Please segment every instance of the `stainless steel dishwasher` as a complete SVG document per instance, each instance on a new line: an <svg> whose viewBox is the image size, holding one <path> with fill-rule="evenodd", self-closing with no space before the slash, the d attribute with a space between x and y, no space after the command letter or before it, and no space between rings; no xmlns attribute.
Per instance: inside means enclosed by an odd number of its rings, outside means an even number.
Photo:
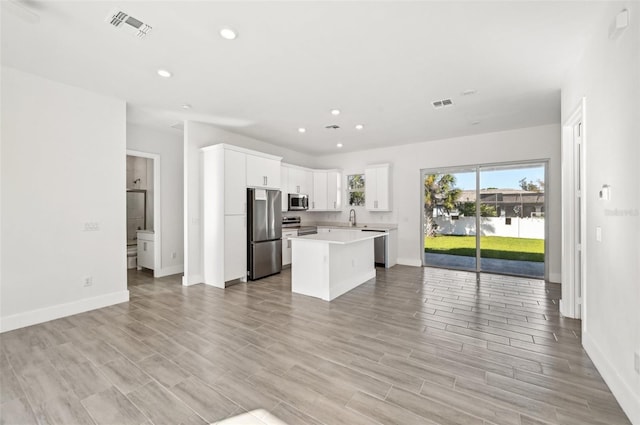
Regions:
<svg viewBox="0 0 640 425"><path fill-rule="evenodd" d="M384 230L374 229L362 229L361 232L369 232L384 233L385 235L374 239L374 260L376 265L379 266L386 267L387 259L387 252L386 252L388 232Z"/></svg>

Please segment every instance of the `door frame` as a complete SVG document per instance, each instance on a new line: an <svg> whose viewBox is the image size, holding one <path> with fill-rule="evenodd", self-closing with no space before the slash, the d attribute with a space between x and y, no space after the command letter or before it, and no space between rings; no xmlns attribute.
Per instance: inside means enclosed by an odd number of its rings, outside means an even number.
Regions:
<svg viewBox="0 0 640 425"><path fill-rule="evenodd" d="M162 276L161 271L162 243L161 200L160 155L158 154L126 149L126 156L133 156L151 159L153 162L153 209L154 231L154 266L153 273L154 277L158 277Z"/></svg>
<svg viewBox="0 0 640 425"><path fill-rule="evenodd" d="M420 219L421 248L420 255L422 267L427 266L424 261L424 216L425 212L424 201L424 179L427 174L453 173L464 170L468 171L473 170L476 174L476 193L478 194L480 187L480 175L482 167L495 167L515 165L538 164L543 164L545 169L545 185L544 208L545 216L544 231L545 235L544 242L544 280L549 281L549 221L548 212L549 198L547 189L549 181L549 169L550 161L548 157L544 159L532 159L468 165L459 165L438 167L421 169L421 181L420 185L421 195L421 221ZM481 270L480 233L480 207L479 196L476 201L476 269L470 271L478 273L486 271Z"/></svg>
<svg viewBox="0 0 640 425"><path fill-rule="evenodd" d="M587 129L586 122L586 98L583 97L570 115L562 125L562 259L561 263L562 277L560 308L560 313L564 316L578 319L582 318L583 331L586 331L586 308L587 269L585 260L587 255L586 214L586 199L585 194L587 193L586 170ZM577 280L575 270L577 261L576 254L578 242L580 240L580 284ZM575 148L576 140L574 129L581 122L579 159ZM580 182L580 200L578 206L575 198L575 192L576 178L578 171ZM580 215L580 228L577 233L574 225L578 210ZM579 165L579 169L575 168Z"/></svg>

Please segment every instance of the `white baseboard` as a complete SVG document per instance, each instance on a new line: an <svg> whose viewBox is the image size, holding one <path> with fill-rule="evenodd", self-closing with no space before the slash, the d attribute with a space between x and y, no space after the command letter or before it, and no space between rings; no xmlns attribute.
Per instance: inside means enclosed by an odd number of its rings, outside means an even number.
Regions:
<svg viewBox="0 0 640 425"><path fill-rule="evenodd" d="M52 306L16 314L0 318L0 332L4 332L29 326L72 315L129 301L129 290L124 290L90 298L83 299L76 301Z"/></svg>
<svg viewBox="0 0 640 425"><path fill-rule="evenodd" d="M418 267L422 267L422 263L420 259L410 258L398 258L397 260L397 264L411 266Z"/></svg>
<svg viewBox="0 0 640 425"><path fill-rule="evenodd" d="M204 283L204 277L201 275L195 275L191 276L183 276L182 279L182 285L185 286L189 286L197 284Z"/></svg>
<svg viewBox="0 0 640 425"><path fill-rule="evenodd" d="M549 282L556 283L561 283L562 281L562 277L561 273L549 273L548 280L549 278Z"/></svg>
<svg viewBox="0 0 640 425"><path fill-rule="evenodd" d="M583 333L582 338L582 343L585 350L589 356L616 399L630 420L632 424L640 425L640 393L634 391L632 387L626 382L623 377L610 362L604 354L596 342L592 339L588 333Z"/></svg>
<svg viewBox="0 0 640 425"><path fill-rule="evenodd" d="M183 273L184 269L183 265L181 264L177 264L179 265L170 266L162 268L156 271L154 271L154 277L158 278L161 277L177 274Z"/></svg>

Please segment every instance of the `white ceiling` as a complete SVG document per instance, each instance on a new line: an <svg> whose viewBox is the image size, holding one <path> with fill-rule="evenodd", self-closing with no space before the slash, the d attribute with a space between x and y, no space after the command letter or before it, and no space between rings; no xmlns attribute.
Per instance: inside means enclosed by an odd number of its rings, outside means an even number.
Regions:
<svg viewBox="0 0 640 425"><path fill-rule="evenodd" d="M604 2L582 1L423 1L317 1L214 2L210 1L60 1L2 0L2 64L128 101L129 121L166 127L186 118L217 124L227 129L285 147L312 154L336 153L338 141L344 144L343 152L559 122L561 85L568 69L576 62L604 7ZM103 22L115 7L154 27L148 37L140 40ZM226 25L239 31L235 41L222 40L217 31ZM435 110L430 101L451 97L455 106ZM164 80L155 73L160 67L170 70L174 77ZM332 107L343 110L337 118L329 114ZM477 94L463 97L462 91L475 88ZM15 1L37 15L21 12ZM194 106L188 112L179 108L184 102ZM340 130L324 129L329 124L340 124ZM358 122L366 126L361 132L353 128ZM301 135L296 128L307 127L307 132Z"/></svg>

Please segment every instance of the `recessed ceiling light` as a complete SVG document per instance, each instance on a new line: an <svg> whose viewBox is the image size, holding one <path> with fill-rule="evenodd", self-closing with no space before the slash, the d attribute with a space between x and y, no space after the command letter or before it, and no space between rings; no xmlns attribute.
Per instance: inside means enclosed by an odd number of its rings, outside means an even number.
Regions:
<svg viewBox="0 0 640 425"><path fill-rule="evenodd" d="M338 109L333 109L330 111L332 115L336 116L340 114L341 111Z"/></svg>
<svg viewBox="0 0 640 425"><path fill-rule="evenodd" d="M189 104L188 104L184 103L186 104L181 105L181 108L187 110L192 108L193 107Z"/></svg>
<svg viewBox="0 0 640 425"><path fill-rule="evenodd" d="M234 40L237 36L237 35L236 31L230 28L226 27L221 29L220 29L219 33L221 37L227 40Z"/></svg>
<svg viewBox="0 0 640 425"><path fill-rule="evenodd" d="M335 145L339 148L342 148L343 146L343 144L341 143L337 143L337 145Z"/></svg>
<svg viewBox="0 0 640 425"><path fill-rule="evenodd" d="M361 130L365 127L361 124L357 124L355 127L356 130Z"/></svg>
<svg viewBox="0 0 640 425"><path fill-rule="evenodd" d="M304 133L306 132L306 128L300 127L299 129L298 127L298 132L300 133Z"/></svg>
<svg viewBox="0 0 640 425"><path fill-rule="evenodd" d="M157 72L158 75L164 78L170 78L172 75L172 73L167 70L163 69L158 69Z"/></svg>

